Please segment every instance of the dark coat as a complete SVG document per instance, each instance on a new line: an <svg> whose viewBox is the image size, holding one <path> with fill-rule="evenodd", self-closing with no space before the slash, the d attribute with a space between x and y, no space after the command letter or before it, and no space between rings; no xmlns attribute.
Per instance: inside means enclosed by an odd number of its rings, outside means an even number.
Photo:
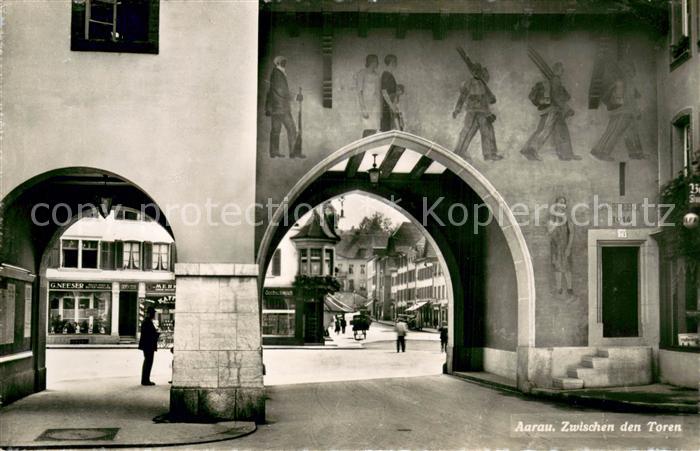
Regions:
<svg viewBox="0 0 700 451"><path fill-rule="evenodd" d="M286 75L279 69L276 67L271 71L270 82L270 86L267 95L265 105L265 111L267 115L274 115L290 113L291 111L291 96Z"/></svg>
<svg viewBox="0 0 700 451"><path fill-rule="evenodd" d="M152 320L149 318L145 318L142 322L141 327L141 331L139 343L138 348L145 351L157 351L157 345L158 339L160 334L155 327Z"/></svg>

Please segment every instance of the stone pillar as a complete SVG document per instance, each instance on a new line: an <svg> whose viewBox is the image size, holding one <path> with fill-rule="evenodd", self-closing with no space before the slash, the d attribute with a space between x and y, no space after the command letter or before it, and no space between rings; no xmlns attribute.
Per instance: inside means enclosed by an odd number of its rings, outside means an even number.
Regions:
<svg viewBox="0 0 700 451"><path fill-rule="evenodd" d="M170 412L172 417L184 420L243 420L263 422L265 413L260 316L257 281L258 269L255 264L198 264L178 263L175 268L176 278L176 299L174 344L173 381L170 399Z"/></svg>

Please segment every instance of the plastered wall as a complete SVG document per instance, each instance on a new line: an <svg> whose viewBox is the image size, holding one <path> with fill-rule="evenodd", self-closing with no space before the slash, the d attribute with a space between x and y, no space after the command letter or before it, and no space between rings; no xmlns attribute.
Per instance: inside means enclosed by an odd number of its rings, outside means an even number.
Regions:
<svg viewBox="0 0 700 451"><path fill-rule="evenodd" d="M410 30L405 39L397 39L391 29L371 29L367 38L359 38L355 29L334 29L333 64L333 108L322 108L323 66L319 30L302 28L299 37L290 37L284 29L272 29L268 46L261 55L259 68L257 158L257 198L259 202L281 199L301 177L323 158L346 144L361 138L362 126L354 75L364 67L366 54L378 54L382 73L384 55L397 55L396 81L406 87L400 102L406 124L405 131L433 140L452 150L464 122L464 115L451 118L461 85L468 77L466 67L454 48L460 44L472 59L486 66L490 73L489 85L498 100L491 110L496 116L494 127L498 151L504 158L500 161L483 161L479 132L469 146L473 164L493 184L510 206L521 203L533 213L538 206L546 205L537 224L534 216L519 218L533 259L537 295L536 312L536 346L585 346L587 342L587 225L575 227L572 251L572 291L558 292L553 269L546 209L559 196L566 197L568 204L584 203L593 208L594 196L602 203L641 204L645 197L654 200L657 194L657 98L655 38L642 32L625 32L612 38L614 49L607 61L633 63L635 71L633 82L639 107L638 136L646 159L631 159L622 136L611 154L612 161L601 161L590 153L608 126L610 114L602 103L598 109L589 109L588 96L596 57L600 49L600 36L585 30L573 31L554 41L547 32L532 32L527 40L514 40L505 32L488 32L483 41L472 41L467 32L450 31L444 40L434 40L428 30ZM528 98L532 86L543 77L528 55L527 46L534 47L551 66L558 61L564 65L562 82L571 96L569 104L575 114L567 121L574 153L582 158L578 161L563 161L558 158L551 138L539 149L540 161L529 161L520 152L538 124L540 114ZM273 58L278 55L287 57L287 76L290 89L296 94L300 86L304 95L302 125L304 159L289 159L284 128L280 140L281 158L269 158L270 117L263 114ZM625 194L620 191L620 161L625 163ZM590 211L580 210L579 218L583 223L592 218ZM628 227L605 221L596 227ZM293 101L292 114L297 122L298 103ZM262 226L257 232L259 240L265 230Z"/></svg>
<svg viewBox="0 0 700 451"><path fill-rule="evenodd" d="M241 225L224 225L220 218L223 204L234 203L243 211L255 201L255 132L258 3L254 1L218 2L215 9L205 1L160 1L159 55L70 51L71 0L30 1L4 3L2 71L3 85L3 134L0 182L0 198L32 176L60 167L85 166L110 171L136 184L164 209L168 209L178 246L179 262L230 262L253 263L254 227L243 220ZM206 203L210 203L214 221L207 222Z"/></svg>

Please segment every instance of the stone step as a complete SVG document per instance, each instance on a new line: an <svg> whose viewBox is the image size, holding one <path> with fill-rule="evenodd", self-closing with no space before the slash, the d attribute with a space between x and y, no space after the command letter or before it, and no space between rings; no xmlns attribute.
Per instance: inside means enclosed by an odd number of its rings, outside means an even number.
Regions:
<svg viewBox="0 0 700 451"><path fill-rule="evenodd" d="M553 388L564 389L579 389L584 387L584 381L580 379L574 378L560 377L562 378L553 378Z"/></svg>
<svg viewBox="0 0 700 451"><path fill-rule="evenodd" d="M610 385L610 379L606 369L602 369L580 367L576 368L572 368L567 371L567 375L572 378L582 379L585 388L594 387L604 387Z"/></svg>
<svg viewBox="0 0 700 451"><path fill-rule="evenodd" d="M610 360L606 357L592 356L584 356L581 362L581 366L587 368L604 369L608 368L610 364Z"/></svg>

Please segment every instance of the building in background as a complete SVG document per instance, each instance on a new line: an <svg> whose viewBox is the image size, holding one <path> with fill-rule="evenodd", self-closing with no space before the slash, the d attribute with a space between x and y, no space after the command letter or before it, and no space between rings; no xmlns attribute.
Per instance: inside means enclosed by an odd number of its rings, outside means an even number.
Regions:
<svg viewBox="0 0 700 451"><path fill-rule="evenodd" d="M135 343L138 337L140 323L147 305L155 305L158 324L164 336L172 333L174 326L175 288L173 266L174 243L169 233L159 224L133 210L117 208L106 219L99 216L83 218L67 229L50 250L47 269L48 291L47 344L74 344Z"/></svg>
<svg viewBox="0 0 700 451"><path fill-rule="evenodd" d="M262 330L264 344L284 344L323 343L323 332L328 326L334 315L353 311L335 295L327 295L322 299L304 299L294 290L294 283L297 276L335 276L335 248L340 239L337 229L337 215L330 204L326 204L322 208L314 210L303 226L295 225L280 243L273 256L272 263L268 268L263 289Z"/></svg>

